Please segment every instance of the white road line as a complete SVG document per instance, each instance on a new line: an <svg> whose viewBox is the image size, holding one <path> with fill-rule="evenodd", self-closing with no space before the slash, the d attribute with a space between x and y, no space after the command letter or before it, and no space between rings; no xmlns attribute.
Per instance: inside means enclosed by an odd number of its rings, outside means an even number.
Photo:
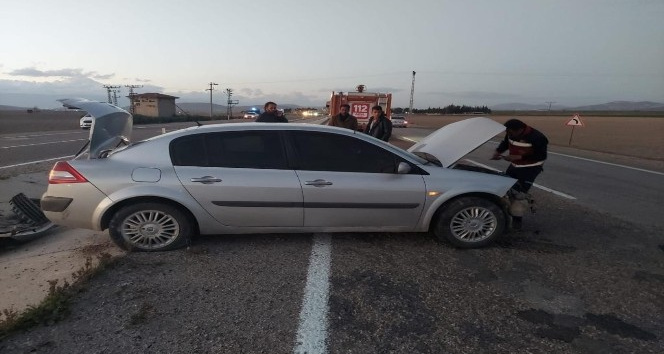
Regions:
<svg viewBox="0 0 664 354"><path fill-rule="evenodd" d="M400 137L400 139L408 141L415 143L419 142L420 141L416 140L406 137Z"/></svg>
<svg viewBox="0 0 664 354"><path fill-rule="evenodd" d="M634 170L642 172L650 173L660 175L664 175L664 173L656 171L648 170L629 166L607 162L591 159L564 154L561 153L549 152L551 154L563 156L576 159L592 162L608 165L618 167Z"/></svg>
<svg viewBox="0 0 664 354"><path fill-rule="evenodd" d="M551 193L561 197L573 200L578 199L572 196L543 186L535 183L533 183L533 186L540 189ZM482 164L478 162L468 159L464 159L467 161L477 166L478 166L492 170L492 171L501 172L501 171L490 166Z"/></svg>
<svg viewBox="0 0 664 354"><path fill-rule="evenodd" d="M295 346L292 353L297 353L318 354L327 352L328 308L330 267L331 265L331 253L332 249L331 238L329 234L314 234L314 242L310 258L306 284L299 322Z"/></svg>
<svg viewBox="0 0 664 354"><path fill-rule="evenodd" d="M60 132L58 133L54 133L36 134L26 135L8 136L0 137L0 138L5 139L11 140L18 139L22 139L34 137L50 136L55 135L65 135L78 134L81 132Z"/></svg>
<svg viewBox="0 0 664 354"><path fill-rule="evenodd" d="M27 165L34 164L51 161L55 160L59 160L68 159L73 157L76 155L71 155L69 156L58 157L54 158L41 160L28 162L17 164L12 165L0 166L0 170L1 169L16 167Z"/></svg>
<svg viewBox="0 0 664 354"><path fill-rule="evenodd" d="M41 145L53 144L60 143L74 142L77 141L88 140L86 139L74 139L72 140L67 140L51 142L39 143L30 144L18 145L2 147L0 147L0 149L5 149L14 148L27 147Z"/></svg>
<svg viewBox="0 0 664 354"><path fill-rule="evenodd" d="M548 151L548 154L562 156L581 160L591 162L608 165L618 167L649 173L660 175L664 175L664 173L661 172L644 169L613 163L592 159L575 156L566 154ZM489 141L494 144L498 144L500 143L493 141Z"/></svg>

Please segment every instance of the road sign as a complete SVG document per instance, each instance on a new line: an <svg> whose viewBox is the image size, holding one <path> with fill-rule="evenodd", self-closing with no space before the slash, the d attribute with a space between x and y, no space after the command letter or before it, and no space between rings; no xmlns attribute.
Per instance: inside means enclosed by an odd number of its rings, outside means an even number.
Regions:
<svg viewBox="0 0 664 354"><path fill-rule="evenodd" d="M584 126L584 125L580 118L579 114L574 114L574 116L565 124L568 126Z"/></svg>

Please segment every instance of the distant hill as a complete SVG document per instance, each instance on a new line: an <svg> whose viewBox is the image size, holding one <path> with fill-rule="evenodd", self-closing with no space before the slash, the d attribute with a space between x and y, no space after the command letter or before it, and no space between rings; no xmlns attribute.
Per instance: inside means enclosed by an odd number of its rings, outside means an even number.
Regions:
<svg viewBox="0 0 664 354"><path fill-rule="evenodd" d="M196 102L177 102L176 100L176 105L187 113L191 115L209 115L210 111L210 103ZM234 114L238 114L243 111L247 111L255 108L262 110L264 106L260 105L255 105L251 106L247 105L240 105L232 107ZM225 114L227 111L227 106L212 103L213 114ZM284 109L289 109L301 107L299 105L289 104L279 104L278 107Z"/></svg>
<svg viewBox="0 0 664 354"><path fill-rule="evenodd" d="M0 105L0 111L8 111L6 110L12 111L21 110L25 110L28 108L22 107L12 106L4 105Z"/></svg>
<svg viewBox="0 0 664 354"><path fill-rule="evenodd" d="M581 111L664 111L664 103L660 103L647 101L638 102L626 101L615 101L613 102L605 103L605 104L582 106L576 107L573 109Z"/></svg>
<svg viewBox="0 0 664 354"><path fill-rule="evenodd" d="M602 104L572 107L559 105L552 105L550 109L554 110L583 111L664 111L664 103L660 103L647 101L636 102L630 101L615 101ZM512 103L505 104L500 104L489 107L491 109L496 111L517 110L526 110L535 111L542 110L544 111L549 110L548 104L534 104Z"/></svg>
<svg viewBox="0 0 664 354"><path fill-rule="evenodd" d="M549 110L549 104L535 104L513 103L506 103L504 104L499 104L489 107L490 109L495 110L501 111L508 110L525 110L532 111L545 110ZM550 107L551 110L563 110L569 108L562 105L555 105L555 104Z"/></svg>

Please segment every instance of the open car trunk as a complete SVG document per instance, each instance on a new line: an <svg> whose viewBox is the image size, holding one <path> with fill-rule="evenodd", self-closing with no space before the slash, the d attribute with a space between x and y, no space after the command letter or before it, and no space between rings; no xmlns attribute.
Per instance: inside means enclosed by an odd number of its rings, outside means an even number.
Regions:
<svg viewBox="0 0 664 354"><path fill-rule="evenodd" d="M84 110L94 118L93 120L88 142L77 156L86 156L90 159L103 158L108 152L121 145L129 144L132 131L133 121L132 115L128 112L116 106L103 102L91 101L86 99L76 98L74 99L64 99L58 100L67 108Z"/></svg>

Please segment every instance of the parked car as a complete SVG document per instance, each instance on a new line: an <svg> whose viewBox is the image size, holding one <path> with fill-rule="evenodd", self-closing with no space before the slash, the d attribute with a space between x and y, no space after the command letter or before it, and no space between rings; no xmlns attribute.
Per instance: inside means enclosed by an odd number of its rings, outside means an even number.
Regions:
<svg viewBox="0 0 664 354"><path fill-rule="evenodd" d="M186 245L194 234L299 233L324 232L432 232L440 239L464 248L485 246L498 238L509 226L508 193L516 181L509 177L455 168L457 160L505 129L501 124L486 118L473 118L450 124L436 131L406 151L368 135L330 126L308 124L246 123L205 125L178 130L129 144L133 117L126 111L105 103L69 99L63 103L89 111L96 119L88 148L71 160L57 162L50 172L48 189L41 198L41 206L48 218L56 224L102 231L108 228L112 240L123 249L146 251L170 250Z"/></svg>
<svg viewBox="0 0 664 354"><path fill-rule="evenodd" d="M392 115L391 120L393 127L400 127L407 128L408 126L408 122L405 117L406 116L398 115Z"/></svg>
<svg viewBox="0 0 664 354"><path fill-rule="evenodd" d="M93 119L93 117L89 114L87 114L81 118L80 119L80 127L83 129L90 129L92 125Z"/></svg>
<svg viewBox="0 0 664 354"><path fill-rule="evenodd" d="M259 113L255 112L245 112L243 117L246 119L256 119L259 115Z"/></svg>

